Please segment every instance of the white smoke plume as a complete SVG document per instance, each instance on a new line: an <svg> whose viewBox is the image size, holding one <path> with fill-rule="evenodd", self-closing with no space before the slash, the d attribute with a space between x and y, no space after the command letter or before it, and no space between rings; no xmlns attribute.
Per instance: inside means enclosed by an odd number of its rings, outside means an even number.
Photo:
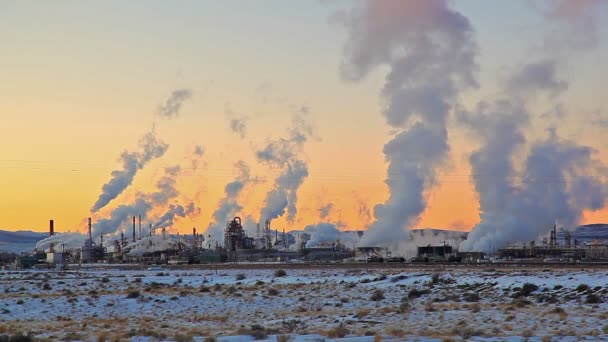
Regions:
<svg viewBox="0 0 608 342"><path fill-rule="evenodd" d="M171 204L167 210L153 225L152 229L165 228L172 226L176 217L185 217L192 214L199 212L194 203L191 203L185 207L179 204Z"/></svg>
<svg viewBox="0 0 608 342"><path fill-rule="evenodd" d="M137 193L134 202L127 204L123 204L114 209L110 212L109 217L103 218L94 223L93 228L93 234L94 238L98 237L100 234L113 236L117 234L124 229L128 232L128 227L131 217L141 215L143 219L147 218L150 210L156 207L161 207L167 204L170 200L179 196L179 192L176 187L176 178L180 175L181 169L179 166L165 168L165 173L158 181L156 185L157 191L148 194L142 193Z"/></svg>
<svg viewBox="0 0 608 342"><path fill-rule="evenodd" d="M595 46L596 33L595 22L599 1L555 1L547 14L547 18L557 25L549 36L553 43L550 56L521 66L507 82L504 97L492 106L484 104L479 106L472 118L466 120L481 139L482 147L473 153L470 159L474 174L473 178L480 201L480 222L472 231L461 247L465 250L491 251L505 246L510 242L527 242L545 234L552 227L556 220L568 229L577 226L584 210L596 210L604 207L608 195L607 184L607 168L597 159L595 149L559 138L555 129L549 129L549 138L532 143L521 172L516 172L513 163L514 153L525 144L524 130L532 117L525 104L543 95L552 100L568 89L568 83L557 76L558 66L567 62L566 56L554 52L560 49L569 49L574 46L589 48ZM563 33L572 31L580 33L572 36ZM554 32L561 32L558 39ZM590 25L582 24L587 20Z"/></svg>
<svg viewBox="0 0 608 342"><path fill-rule="evenodd" d="M154 159L162 157L167 150L169 145L156 138L155 130L151 130L140 139L139 144L141 151L133 152L124 151L120 158L123 169L112 171L112 179L102 186L102 192L92 207L90 212L94 213L100 210L124 191L132 183L134 178L138 171L142 169L147 163Z"/></svg>
<svg viewBox="0 0 608 342"><path fill-rule="evenodd" d="M464 250L488 251L505 246L509 242L526 242L546 233L556 221L567 227L575 227L579 222L584 209L596 210L604 207L608 193L606 174L607 169L598 159L594 158L596 150L580 145L574 142L561 139L552 132L547 139L534 144L525 162L521 185L516 186L510 181L509 192L504 194L497 193L500 203L505 207L492 209L480 197L482 221L473 229L462 246Z"/></svg>
<svg viewBox="0 0 608 342"><path fill-rule="evenodd" d="M50 248L50 244L53 243L55 251L59 252L63 249L68 250L72 250L80 248L84 243L86 239L86 234L76 233L58 233L52 236L46 238L37 242L35 248L42 251L48 252Z"/></svg>
<svg viewBox="0 0 608 342"><path fill-rule="evenodd" d="M228 103L225 103L224 111L229 120L230 128L233 132L239 135L241 139L245 139L247 132L247 124L248 118L245 116L238 116L233 112Z"/></svg>
<svg viewBox="0 0 608 342"><path fill-rule="evenodd" d="M167 118L171 118L179 116L180 111L183 103L192 97L192 91L188 89L177 89L172 92L170 96L166 99L164 103L158 107L157 112L160 116Z"/></svg>
<svg viewBox="0 0 608 342"><path fill-rule="evenodd" d="M272 220L282 216L287 212L287 218L289 222L293 222L297 213L297 191L303 183L308 174L308 170L307 163L298 157L304 144L312 133L312 128L305 120L304 115L308 113L308 109L304 106L295 114L292 128L288 138L281 138L269 142L263 149L256 152L257 159L271 167L278 167L282 169L281 173L275 180L273 187L267 194L261 214L260 221L268 219Z"/></svg>
<svg viewBox="0 0 608 342"><path fill-rule="evenodd" d="M596 47L600 39L600 27L604 16L608 15L608 3L604 0L555 0L547 3L548 7L543 8L544 16L550 25L553 25L552 30L547 36L545 40L545 48L549 49L553 54L568 54L573 51L586 50Z"/></svg>
<svg viewBox="0 0 608 342"><path fill-rule="evenodd" d="M178 246L178 242L170 238L165 239L160 235L155 235L153 236L147 236L139 240L134 243L130 243L127 247L129 251L127 254L131 256L142 256L147 253L151 253L170 250L177 250Z"/></svg>
<svg viewBox="0 0 608 342"><path fill-rule="evenodd" d="M194 149L193 156L193 158L191 162L191 168L194 173L197 169L198 171L199 164L200 164L205 153L205 151L204 147L200 145L196 145Z"/></svg>
<svg viewBox="0 0 608 342"><path fill-rule="evenodd" d="M347 231L345 232L339 230L335 224L329 223L319 223L315 225L309 225L304 228L304 233L310 234L310 239L306 245L307 248L316 247L325 243L334 243L339 241L341 244L352 249L353 244L358 244L358 237L356 232Z"/></svg>
<svg viewBox="0 0 608 342"><path fill-rule="evenodd" d="M435 182L435 170L441 166L448 151L446 120L461 89L477 85L475 79L477 46L473 38L473 28L466 17L449 8L446 1L438 0L419 1L411 0L387 0L383 1L363 1L362 5L349 11L339 13L334 17L348 27L349 37L345 50L345 60L342 66L342 74L347 80L358 81L375 69L388 66L388 73L381 94L384 104L383 113L389 125L401 131L384 147L384 153L389 166L386 182L390 192L389 199L383 204L378 204L374 209L375 220L368 230L361 245L375 246L380 245L396 247L394 242L408 239L407 229L415 224L426 205L424 191Z"/></svg>
<svg viewBox="0 0 608 342"><path fill-rule="evenodd" d="M335 206L331 203L327 203L319 208L319 214L321 218L322 219L323 219L327 218L334 207Z"/></svg>
<svg viewBox="0 0 608 342"><path fill-rule="evenodd" d="M242 140L246 137L247 125L247 118L245 117L241 117L239 118L232 118L230 121L230 126L231 130L239 135Z"/></svg>
<svg viewBox="0 0 608 342"><path fill-rule="evenodd" d="M213 220L209 225L205 233L209 238L210 241L216 242L220 245L223 245L223 235L226 222L230 220L242 210L242 206L238 202L239 196L244 188L251 180L249 167L242 161L238 161L235 166L237 168L238 172L236 179L226 185L224 190L225 192L224 196L219 203L213 214Z"/></svg>

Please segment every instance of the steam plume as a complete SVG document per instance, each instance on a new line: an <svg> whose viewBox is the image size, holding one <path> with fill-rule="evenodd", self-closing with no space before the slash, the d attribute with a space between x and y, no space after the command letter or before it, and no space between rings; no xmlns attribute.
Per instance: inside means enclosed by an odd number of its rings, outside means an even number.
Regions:
<svg viewBox="0 0 608 342"><path fill-rule="evenodd" d="M164 103L158 107L157 113L161 116L167 118L172 118L178 116L182 106L185 101L191 98L192 94L191 90L187 89L177 89L172 92L170 96L166 99Z"/></svg>
<svg viewBox="0 0 608 342"><path fill-rule="evenodd" d="M154 159L159 158L164 155L169 146L157 138L153 129L140 139L139 144L141 150L137 152L130 152L124 151L120 158L122 164L122 169L113 171L111 180L102 186L102 192L95 203L91 208L91 212L95 213L104 207L124 191L132 182L136 174L140 170L150 161Z"/></svg>
<svg viewBox="0 0 608 342"><path fill-rule="evenodd" d="M320 224L305 226L304 233L310 234L310 240L307 242L306 247L316 247L324 243L333 243L338 241L342 244L347 246L352 247L353 243L357 243L358 240L356 232L342 232L333 223L318 223Z"/></svg>
<svg viewBox="0 0 608 342"><path fill-rule="evenodd" d="M505 99L496 102L494 113L485 106L481 106L474 120L468 120L480 137L483 144L481 148L473 153L470 159L474 174L475 186L480 198L481 221L462 244L462 249L488 251L502 247L510 242L526 242L546 233L556 220L567 228L578 225L583 209L596 210L603 207L607 197L606 168L595 156L595 151L589 147L559 138L555 129L549 129L549 138L533 143L520 173L515 172L512 163L515 150L525 143L523 131L531 116L524 105L534 98L545 95L552 99L567 89L568 84L557 77L557 66L566 62L559 54L552 53L550 57L522 66L506 84ZM596 30L595 23L599 1L560 1L551 3L552 7L545 16L557 26L548 39L554 42L552 50L570 49L574 46L589 48L595 45ZM517 176L522 177L520 182L514 181ZM556 40L555 32L561 32ZM565 32L579 34L569 35Z"/></svg>
<svg viewBox="0 0 608 342"><path fill-rule="evenodd" d="M475 59L477 48L473 38L473 30L467 18L448 7L445 0L417 1L388 0L384 1L365 1L362 6L347 12L340 13L335 17L344 23L349 31L349 39L346 45L342 74L346 79L357 81L364 77L374 69L386 65L389 70L381 93L384 103L383 114L389 125L401 131L384 147L385 158L389 164L386 182L390 192L389 199L383 204L378 204L374 209L375 222L369 227L364 237L363 245L386 245L409 238L405 229L415 224L426 205L423 191L435 181L435 171L441 164L449 149L447 142L446 119L459 91L463 88L476 85L473 74L476 69Z"/></svg>
<svg viewBox="0 0 608 342"><path fill-rule="evenodd" d="M297 192L304 180L308 175L308 169L307 164L304 160L298 159L298 155L307 139L312 134L312 130L311 126L307 124L303 117L308 111L304 106L294 117L294 123L288 138L281 138L269 142L266 147L256 153L258 160L267 164L272 167L278 167L282 168L282 172L275 181L273 187L267 194L261 214L260 220L270 219L271 220L283 216L287 211L287 218L289 222L293 222L297 213Z"/></svg>
<svg viewBox="0 0 608 342"><path fill-rule="evenodd" d="M209 224L209 225L205 234L210 235L210 239L216 241L221 245L223 244L223 232L226 222L238 213L243 208L238 202L238 198L247 183L251 181L249 167L242 161L238 161L235 166L239 172L237 178L226 185L224 198L222 198L213 214L213 222Z"/></svg>
<svg viewBox="0 0 608 342"><path fill-rule="evenodd" d="M320 217L323 219L327 218L327 217L333 208L335 206L331 203L327 203L327 204L320 207L319 210Z"/></svg>
<svg viewBox="0 0 608 342"><path fill-rule="evenodd" d="M186 208L181 205L177 204L171 204L168 209L157 221L153 226L153 229L171 227L173 224L176 217L185 217L198 211L196 207L195 207L194 203L190 203Z"/></svg>

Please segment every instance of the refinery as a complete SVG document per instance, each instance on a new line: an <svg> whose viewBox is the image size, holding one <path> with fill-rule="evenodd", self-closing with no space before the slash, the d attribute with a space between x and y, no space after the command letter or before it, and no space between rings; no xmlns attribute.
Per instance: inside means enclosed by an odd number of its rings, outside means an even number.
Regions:
<svg viewBox="0 0 608 342"><path fill-rule="evenodd" d="M322 241L316 241L315 232L303 231L287 231L271 228L271 220L266 220L263 225L257 224L253 236L249 236L238 215L226 223L223 233L223 241L217 241L192 227L192 234L170 234L166 228L154 229L152 223L143 228L141 214L130 219L130 227L110 238L101 234L95 238L92 232L92 219L88 219L87 230L83 240L79 233L56 234L54 220L49 220L49 236L38 242L32 253L22 253L10 264L5 263L4 268L20 269L33 268L68 269L90 264L111 265L129 264L134 265L179 265L252 263L261 264L284 263L437 263L529 263L608 262L608 243L603 235L592 236L579 234L581 241L573 237L575 233L562 229L558 230L555 224L549 231L548 236L525 243L514 243L492 251L459 251L459 246L467 237L467 233L429 230L411 230L411 243L415 245L411 254L401 254L381 246L361 246L360 242L366 231L334 231ZM424 240L425 234L432 236Z"/></svg>

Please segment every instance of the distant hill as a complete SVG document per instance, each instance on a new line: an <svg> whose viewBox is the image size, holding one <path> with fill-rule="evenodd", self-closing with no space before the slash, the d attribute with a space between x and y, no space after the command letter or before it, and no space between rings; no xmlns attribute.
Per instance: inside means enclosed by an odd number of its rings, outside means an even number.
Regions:
<svg viewBox="0 0 608 342"><path fill-rule="evenodd" d="M47 237L48 233L35 232L31 231L8 231L0 230L0 251L5 251L18 253L23 252L29 252L33 250L37 242Z"/></svg>

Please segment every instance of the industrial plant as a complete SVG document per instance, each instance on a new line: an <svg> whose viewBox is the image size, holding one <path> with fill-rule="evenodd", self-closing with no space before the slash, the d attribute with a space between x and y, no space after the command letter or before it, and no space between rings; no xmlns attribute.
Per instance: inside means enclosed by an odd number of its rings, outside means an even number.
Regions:
<svg viewBox="0 0 608 342"><path fill-rule="evenodd" d="M166 228L156 229L151 224L146 228L142 228L142 217L133 215L128 228L108 238L101 234L95 238L92 232L92 218L88 219L85 236L69 241L70 234L55 234L55 220L49 220L49 236L38 243L33 253L19 256L11 266L18 269L31 267L61 269L87 264L187 265L217 263L346 263L480 263L494 262L509 263L534 262L589 262L608 261L608 244L600 232L593 233L592 227L584 231L586 235L578 231L558 230L555 224L548 232L548 237L541 237L540 242L515 243L491 252L483 251L459 251L458 247L468 236L463 232L452 232L433 230L412 230L410 234L414 248L409 255L399 254L385 247L359 245L365 231L335 231L338 235L323 236L323 241L309 231L288 231L271 228L271 220L265 220L263 225L258 224L252 237L243 226L241 218L237 216L225 223L222 241L213 240L211 236L199 233L196 228L192 228L192 234L169 234ZM449 239L438 243L438 236ZM340 236L346 236L348 241L340 241Z"/></svg>

